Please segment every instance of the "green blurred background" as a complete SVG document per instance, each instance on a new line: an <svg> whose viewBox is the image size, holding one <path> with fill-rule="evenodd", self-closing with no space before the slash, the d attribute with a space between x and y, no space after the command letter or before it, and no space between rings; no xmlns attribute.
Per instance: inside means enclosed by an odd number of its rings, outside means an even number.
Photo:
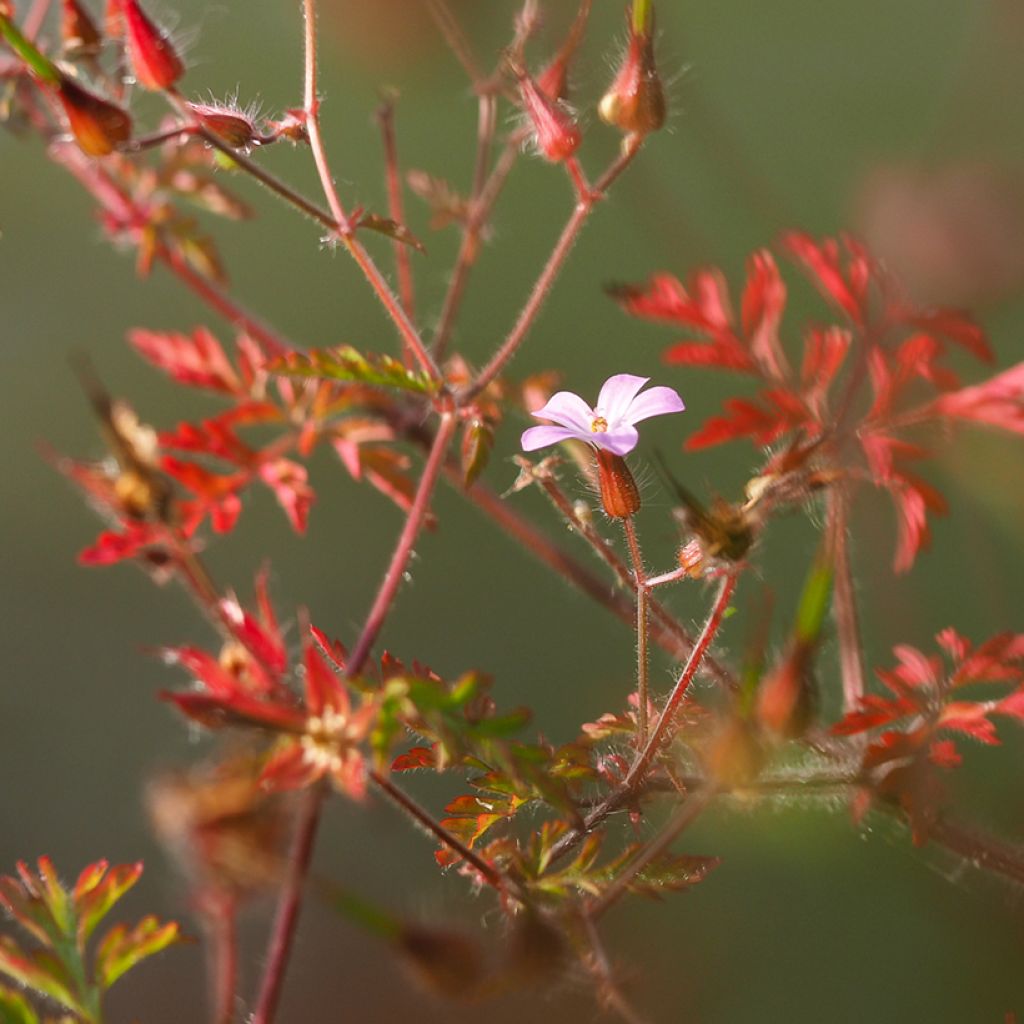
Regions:
<svg viewBox="0 0 1024 1024"><path fill-rule="evenodd" d="M794 225L821 235L851 225L870 235L922 296L977 306L1003 366L1022 357L1024 15L1016 1L903 0L662 3L659 54L672 99L672 119L590 223L513 372L557 368L585 396L612 372L647 372L685 394L687 431L716 410L731 380L659 366L671 332L625 320L601 293L601 284L718 261L736 279L747 253ZM149 774L199 758L206 747L153 694L179 680L143 651L148 646L210 639L183 596L158 591L134 570L81 571L74 560L98 525L36 451L39 439L81 457L101 450L66 356L87 349L108 385L161 427L211 408L140 364L122 341L128 327L225 329L163 272L137 282L130 259L103 243L86 197L32 142L0 134L0 395L3 480L0 594L0 868L47 852L69 877L89 859L145 860L149 870L124 912L180 914L181 891L146 826L140 794ZM658 1021L998 1021L1024 1010L1024 916L1018 891L923 848L886 821L855 829L842 806L716 807L681 846L725 858L709 881L685 896L614 912L608 938L640 1006ZM447 490L436 499L442 527L424 540L385 637L388 648L452 675L472 666L493 671L500 705L533 704L538 729L557 742L622 700L634 665L631 633L537 566ZM945 443L932 475L953 505L911 576L891 578L892 515L883 498L866 501L855 524L859 593L873 664L884 664L893 641L921 643L950 622L975 639L1022 624L1022 449L1009 438L967 432ZM472 158L476 105L458 68L414 0L336 1L323 15L323 120L343 195L349 203L384 209L379 142L371 118L380 85L397 87L401 161L467 186ZM353 485L325 453L312 466L318 497L307 538L296 539L269 497L255 495L235 534L210 548L215 573L247 597L254 568L270 555L274 596L283 613L305 602L318 625L348 641L359 629L401 518L376 492ZM236 292L301 343L390 351L395 337L350 261L322 250L315 230L241 180L235 187L261 208L256 222L217 228ZM512 1019L595 1020L591 983L581 976L483 1008L441 1005L408 983L384 948L312 905L304 919L285 995L283 1022ZM422 921L460 921L497 935L497 919L455 879L437 876L430 843L374 800L366 810L334 802L316 856L319 871ZM277 112L300 101L301 47L298 4L203 4L177 3L182 34L193 37L188 94L235 92ZM482 361L506 331L571 206L563 175L530 158L515 169L455 339L470 360ZM111 1019L162 1024L204 1019L201 952L187 947L165 954L114 991ZM960 797L964 813L1022 840L1021 743L1005 728L1006 746L969 757ZM594 171L610 158L618 141L591 113L622 37L621 4L598 0L575 88L588 130L582 159ZM656 423L643 437L695 491L735 495L754 462L750 449L683 456L677 423ZM814 525L792 518L771 533L755 561L787 614L813 544ZM420 310L437 315L457 237L429 232L425 208L409 198L409 223L430 247L416 262ZM480 53L492 56L507 38L514 4L467 0L456 7ZM666 497L652 475L640 524L651 562L670 565L674 539ZM306 154L281 147L256 156L312 194L315 184ZM518 424L506 423L487 477L500 490L511 484ZM247 982L255 980L270 904L246 916ZM672 598L682 617L699 621L708 595L690 585ZM527 493L508 499L563 538L546 505ZM558 39L574 5L551 1L548 39ZM722 649L738 652L745 634L742 615L726 624ZM825 315L798 287L794 307ZM667 686L672 666L659 657L653 678ZM739 604L757 590L748 577Z"/></svg>

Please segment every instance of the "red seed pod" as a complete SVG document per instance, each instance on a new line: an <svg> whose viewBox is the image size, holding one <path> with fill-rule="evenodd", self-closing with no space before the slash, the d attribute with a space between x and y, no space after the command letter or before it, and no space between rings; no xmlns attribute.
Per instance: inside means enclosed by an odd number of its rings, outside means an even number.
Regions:
<svg viewBox="0 0 1024 1024"><path fill-rule="evenodd" d="M97 54L101 49L102 37L94 21L78 0L63 0L61 24L61 35L65 52L78 56L89 56Z"/></svg>
<svg viewBox="0 0 1024 1024"><path fill-rule="evenodd" d="M123 17L129 60L137 82L144 88L154 91L163 91L173 86L184 75L184 66L168 35L153 22L142 9L137 0L118 0Z"/></svg>
<svg viewBox="0 0 1024 1024"><path fill-rule="evenodd" d="M62 76L57 88L56 94L66 114L71 132L82 151L91 156L105 156L131 139L132 122L129 114L120 107L88 91L67 76Z"/></svg>
<svg viewBox="0 0 1024 1024"><path fill-rule="evenodd" d="M645 135L663 127L666 114L666 103L654 56L653 7L648 3L643 6L644 16L639 18L631 15L629 42L625 56L614 81L601 100L598 109L600 117L607 123L629 134Z"/></svg>
<svg viewBox="0 0 1024 1024"><path fill-rule="evenodd" d="M234 148L243 148L253 144L260 136L251 116L244 111L230 106L215 104L189 103L189 107L204 127L215 134Z"/></svg>
<svg viewBox="0 0 1024 1024"><path fill-rule="evenodd" d="M520 97L534 135L535 143L540 154L549 161L555 163L563 161L572 155L581 143L581 134L571 118L561 106L540 90L532 78L523 70L516 68Z"/></svg>
<svg viewBox="0 0 1024 1024"><path fill-rule="evenodd" d="M642 506L638 487L634 478L623 458L603 449L597 449L596 453L601 501L606 514L613 518L626 518L635 514Z"/></svg>

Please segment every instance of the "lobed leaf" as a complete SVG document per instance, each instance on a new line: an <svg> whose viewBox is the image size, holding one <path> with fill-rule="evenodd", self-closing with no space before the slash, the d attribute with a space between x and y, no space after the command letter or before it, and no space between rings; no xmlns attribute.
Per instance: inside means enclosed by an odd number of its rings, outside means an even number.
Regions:
<svg viewBox="0 0 1024 1024"><path fill-rule="evenodd" d="M271 361L267 368L270 372L289 377L312 377L357 382L379 387L392 388L415 393L428 394L433 393L434 385L426 374L406 368L400 361L387 355L363 355L351 346L345 345L335 349L322 349L289 353Z"/></svg>
<svg viewBox="0 0 1024 1024"><path fill-rule="evenodd" d="M96 956L96 978L101 990L106 990L124 974L143 960L160 952L172 944L184 941L177 922L161 923L155 916L149 915L141 920L135 927L129 930L123 925L116 926L104 936L99 945Z"/></svg>

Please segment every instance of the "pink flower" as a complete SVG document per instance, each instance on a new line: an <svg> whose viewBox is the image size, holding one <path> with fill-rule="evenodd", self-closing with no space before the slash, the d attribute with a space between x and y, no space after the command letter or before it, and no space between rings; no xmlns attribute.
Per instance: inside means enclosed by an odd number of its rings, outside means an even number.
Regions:
<svg viewBox="0 0 1024 1024"><path fill-rule="evenodd" d="M524 451L531 451L572 438L578 439L620 457L633 450L639 441L635 424L650 417L684 411L684 403L672 388L661 386L653 387L640 394L641 390L650 379L629 374L618 374L609 378L601 388L596 406L592 408L576 394L565 391L558 392L541 408L532 413L535 417L552 421L555 425L546 425L529 428L522 435L521 443Z"/></svg>

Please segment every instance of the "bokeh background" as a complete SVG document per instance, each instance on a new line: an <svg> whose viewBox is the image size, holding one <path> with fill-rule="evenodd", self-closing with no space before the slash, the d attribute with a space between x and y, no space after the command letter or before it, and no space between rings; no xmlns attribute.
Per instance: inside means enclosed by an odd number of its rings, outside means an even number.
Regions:
<svg viewBox="0 0 1024 1024"><path fill-rule="evenodd" d="M730 380L661 368L658 355L672 334L624 319L600 291L602 283L719 262L736 278L747 253L794 225L822 235L849 226L869 236L921 297L975 306L988 328L1001 366L1022 357L1024 265L1024 15L1016 0L660 2L660 65L671 82L672 118L589 225L513 372L559 368L572 388L588 395L610 372L648 372L686 395L690 430L716 409ZM102 242L87 200L33 142L0 137L0 524L0 868L47 852L70 877L89 859L146 860L148 871L124 912L180 914L181 890L148 829L140 799L146 777L200 756L205 746L153 695L176 681L144 647L209 639L185 598L129 569L79 570L74 555L95 535L96 521L38 455L38 440L83 457L101 450L66 355L85 348L110 387L162 427L207 408L141 364L123 343L127 327L225 329L163 273L137 282L130 259ZM1024 1010L1022 894L928 848L914 850L902 829L881 820L856 829L841 806L717 807L685 837L684 848L725 858L708 883L663 904L621 907L610 918L607 937L639 1003L658 1022L995 1021ZM537 728L559 742L622 699L634 664L631 634L527 558L445 490L436 500L442 528L425 538L386 635L387 646L451 674L476 666L494 672L500 705L533 704ZM855 522L859 593L873 664L898 640L921 643L950 622L975 639L1022 625L1022 449L1009 438L967 432L945 441L931 477L951 498L952 513L935 526L935 547L907 578L891 578L892 515L883 498L865 502ZM476 106L460 71L415 0L334 0L323 13L323 121L345 198L382 210L384 189L373 112L381 85L399 89L398 126L402 162L467 185L472 158ZM351 641L369 603L401 518L376 492L353 485L326 455L313 462L318 498L307 538L294 538L271 499L255 495L237 531L208 552L217 575L247 595L254 569L269 555L275 596L282 613L304 602L322 628ZM597 1019L589 981L579 976L484 1007L450 1007L418 991L383 947L311 903L289 975L281 1021L391 1021ZM257 221L217 229L235 289L285 332L311 346L345 342L387 352L395 338L353 265L321 248L315 229L240 180L235 187L260 207ZM497 923L457 879L437 876L430 843L375 800L365 810L334 802L317 853L317 870L415 918L495 932ZM236 92L277 112L300 101L301 47L298 4L182 2L164 8L191 40L189 94ZM482 361L509 326L570 207L570 194L559 172L528 158L515 169L455 339L470 360ZM204 1018L201 950L181 947L130 976L111 998L111 1020L172 1024ZM1007 745L969 758L959 796L965 814L1024 840L1021 744L1006 727ZM583 161L596 170L618 143L592 113L622 38L621 3L598 0L575 90L588 129ZM754 462L750 450L682 455L678 421L644 433L693 490L734 495ZM797 519L781 523L757 555L758 571L789 609L813 543L814 525ZM426 209L409 199L409 222L430 248L416 262L421 310L437 314L457 238L428 230ZM506 39L515 4L466 0L455 6L480 54L493 55ZM674 540L666 496L652 477L641 524L650 558L669 565ZM306 154L280 147L258 158L312 193L315 184ZM271 908L267 902L246 916L247 982L253 983ZM498 489L511 484L517 424L506 423L488 477ZM699 621L707 595L694 585L673 597L681 615ZM547 508L531 494L509 498L561 536ZM551 0L548 39L558 39L574 5ZM740 650L745 626L740 615L726 626L724 650ZM672 665L657 660L654 677L667 685ZM795 305L825 315L807 296Z"/></svg>

